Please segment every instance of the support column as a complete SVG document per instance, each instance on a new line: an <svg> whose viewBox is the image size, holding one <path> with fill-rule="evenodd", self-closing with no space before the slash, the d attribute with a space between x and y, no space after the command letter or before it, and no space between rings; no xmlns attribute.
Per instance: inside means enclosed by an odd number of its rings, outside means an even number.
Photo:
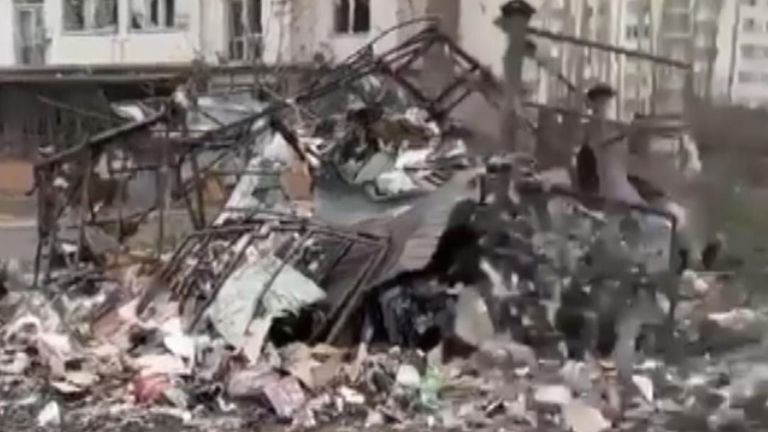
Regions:
<svg viewBox="0 0 768 432"><path fill-rule="evenodd" d="M536 11L534 7L524 0L510 0L501 7L501 15L496 21L496 25L503 30L507 38L507 48L504 58L505 94L505 104L501 127L501 137L511 151L520 150L517 136L519 127L522 123L519 118L523 110L521 98L523 65L526 49L526 42L527 28L531 18Z"/></svg>

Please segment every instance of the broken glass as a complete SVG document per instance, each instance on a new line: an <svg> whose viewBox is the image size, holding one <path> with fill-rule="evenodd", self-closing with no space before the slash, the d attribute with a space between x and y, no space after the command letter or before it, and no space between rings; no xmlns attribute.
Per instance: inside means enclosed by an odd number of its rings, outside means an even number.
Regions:
<svg viewBox="0 0 768 432"><path fill-rule="evenodd" d="M64 0L63 7L64 29L69 31L110 30L117 30L117 0Z"/></svg>
<svg viewBox="0 0 768 432"><path fill-rule="evenodd" d="M335 31L338 33L348 34L353 33L364 33L370 31L370 13L370 0L336 0L335 5Z"/></svg>
<svg viewBox="0 0 768 432"><path fill-rule="evenodd" d="M175 0L130 0L130 9L131 29L137 30L159 28L173 28L176 23L176 7Z"/></svg>
<svg viewBox="0 0 768 432"><path fill-rule="evenodd" d="M354 3L353 15L352 32L355 33L364 33L370 31L370 0L355 0Z"/></svg>
<svg viewBox="0 0 768 432"><path fill-rule="evenodd" d="M85 25L84 6L85 0L65 0L63 4L64 14L64 29L72 31L81 30L85 30Z"/></svg>
<svg viewBox="0 0 768 432"><path fill-rule="evenodd" d="M350 0L335 0L334 8L335 14L335 31L338 33L347 33L349 29Z"/></svg>

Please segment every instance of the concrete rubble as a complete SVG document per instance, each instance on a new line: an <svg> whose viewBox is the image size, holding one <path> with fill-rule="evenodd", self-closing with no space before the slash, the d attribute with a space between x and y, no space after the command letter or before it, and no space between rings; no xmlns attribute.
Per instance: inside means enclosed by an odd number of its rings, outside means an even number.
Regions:
<svg viewBox="0 0 768 432"><path fill-rule="evenodd" d="M442 430L569 430L580 432L665 428L700 411L705 426L717 430L764 415L767 392L744 370L736 382L711 382L711 364L686 365L666 361L666 344L712 345L697 335L714 326L722 337L760 343L766 320L762 313L739 308L719 312L699 308L710 289L692 269L680 278L674 255L675 216L657 209L587 196L550 181L531 157L506 151L476 152L469 129L450 116L455 95L489 80L481 67L443 37L429 31L380 59L354 58L288 99L269 94L191 95L184 89L168 102L144 101L114 107L124 123L75 147L48 154L37 166L41 240L35 269L8 271L1 300L0 417L16 415L28 406L37 426L67 430L100 421L112 430L130 426L235 430L274 423L302 430L325 426L427 428ZM398 61L425 40L444 44L471 72L440 96L430 99L397 73ZM493 102L493 92L479 92Z"/></svg>

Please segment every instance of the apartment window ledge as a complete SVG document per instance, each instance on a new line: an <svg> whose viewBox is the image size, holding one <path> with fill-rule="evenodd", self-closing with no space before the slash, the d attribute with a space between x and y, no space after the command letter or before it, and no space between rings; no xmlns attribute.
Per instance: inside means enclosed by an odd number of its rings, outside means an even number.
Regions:
<svg viewBox="0 0 768 432"><path fill-rule="evenodd" d="M369 38L371 34L370 30L365 32L349 33L345 33L333 32L331 35L332 38L337 39L357 39L364 40Z"/></svg>
<svg viewBox="0 0 768 432"><path fill-rule="evenodd" d="M62 30L61 35L64 36L80 36L84 37L99 36L110 36L118 34L117 28L112 29L100 29L78 30Z"/></svg>
<svg viewBox="0 0 768 432"><path fill-rule="evenodd" d="M172 28L158 28L136 29L128 29L128 34L135 34L139 35L148 34L176 34L185 32L187 29L176 27Z"/></svg>

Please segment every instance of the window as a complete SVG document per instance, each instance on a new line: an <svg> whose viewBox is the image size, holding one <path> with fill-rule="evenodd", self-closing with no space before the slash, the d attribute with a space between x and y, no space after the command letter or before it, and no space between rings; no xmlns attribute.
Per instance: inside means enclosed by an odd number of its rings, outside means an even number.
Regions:
<svg viewBox="0 0 768 432"><path fill-rule="evenodd" d="M350 34L353 33L365 33L370 31L371 22L370 0L335 0L335 29L336 33Z"/></svg>
<svg viewBox="0 0 768 432"><path fill-rule="evenodd" d="M670 40L660 47L663 54L670 58L683 61L688 61L693 54L693 48L690 43L686 40L676 40L672 41Z"/></svg>
<svg viewBox="0 0 768 432"><path fill-rule="evenodd" d="M110 30L115 31L117 28L117 0L63 0L63 8L64 30L70 31Z"/></svg>
<svg viewBox="0 0 768 432"><path fill-rule="evenodd" d="M646 2L642 0L630 0L626 7L628 14L639 15L644 13L647 8Z"/></svg>
<svg viewBox="0 0 768 432"><path fill-rule="evenodd" d="M628 25L626 29L626 38L631 40L634 39L638 38L639 34L637 25Z"/></svg>
<svg viewBox="0 0 768 432"><path fill-rule="evenodd" d="M752 32L756 31L757 27L755 19L751 18L745 18L743 22L743 30L747 32Z"/></svg>
<svg viewBox="0 0 768 432"><path fill-rule="evenodd" d="M676 9L688 9L690 6L689 0L669 0L668 2L668 6L669 6Z"/></svg>
<svg viewBox="0 0 768 432"><path fill-rule="evenodd" d="M608 7L607 3L603 2L601 2L598 7L598 16L602 17L608 15Z"/></svg>
<svg viewBox="0 0 768 432"><path fill-rule="evenodd" d="M627 25L625 33L628 40L634 40L640 38L649 38L651 32L650 25L646 24L642 24L638 25Z"/></svg>
<svg viewBox="0 0 768 432"><path fill-rule="evenodd" d="M758 81L760 74L748 71L740 71L738 74L738 81L741 83L750 83Z"/></svg>
<svg viewBox="0 0 768 432"><path fill-rule="evenodd" d="M751 59L756 58L757 54L757 46L749 44L745 44L740 47L741 54L743 58Z"/></svg>
<svg viewBox="0 0 768 432"><path fill-rule="evenodd" d="M696 61L705 63L716 56L717 50L716 46L700 46L694 48L694 60Z"/></svg>
<svg viewBox="0 0 768 432"><path fill-rule="evenodd" d="M691 25L690 16L686 13L667 13L662 16L662 27L663 31L677 34L686 33L690 33L691 29Z"/></svg>
<svg viewBox="0 0 768 432"><path fill-rule="evenodd" d="M44 21L43 3L42 0L38 0L30 1L21 2L19 1L14 2L15 18L14 22L16 27L15 38L16 57L19 63L25 65L41 65L45 63L46 46L47 46Z"/></svg>
<svg viewBox="0 0 768 432"><path fill-rule="evenodd" d="M229 57L233 60L255 60L261 56L261 45L260 36L263 32L262 11L262 0L231 0L228 2L229 8L227 22L229 37Z"/></svg>
<svg viewBox="0 0 768 432"><path fill-rule="evenodd" d="M154 29L168 29L177 27L176 18L176 7L175 0L130 0L130 9L131 29L135 30Z"/></svg>
<svg viewBox="0 0 768 432"><path fill-rule="evenodd" d="M262 0L247 0L246 2L248 9L246 12L246 21L248 25L248 30L252 34L262 34L263 30L262 17Z"/></svg>

